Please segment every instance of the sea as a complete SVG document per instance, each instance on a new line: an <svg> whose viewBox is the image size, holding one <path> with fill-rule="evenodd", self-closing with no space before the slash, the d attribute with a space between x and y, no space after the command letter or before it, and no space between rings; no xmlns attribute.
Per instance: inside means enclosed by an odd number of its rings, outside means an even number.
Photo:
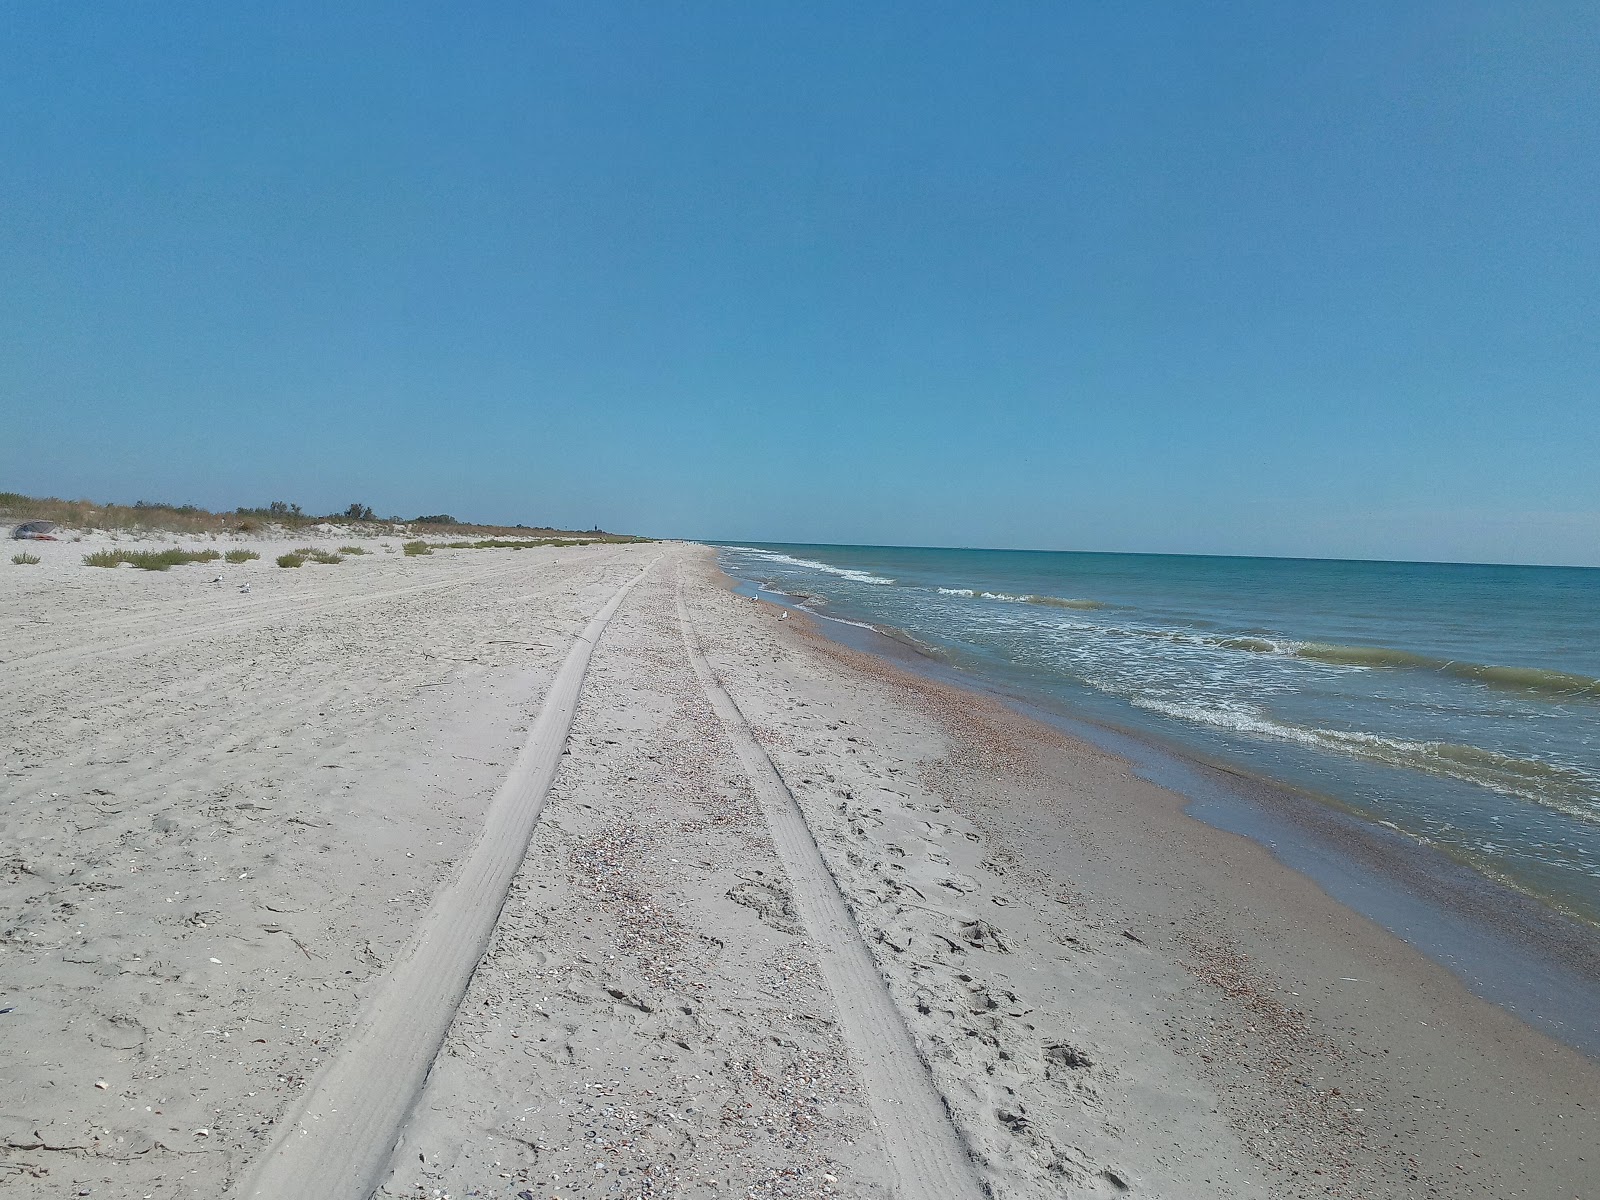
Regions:
<svg viewBox="0 0 1600 1200"><path fill-rule="evenodd" d="M719 561L729 576L832 622L881 631L991 691L1283 786L1447 857L1590 926L1600 926L1600 569L1427 563L748 543L718 546Z"/></svg>

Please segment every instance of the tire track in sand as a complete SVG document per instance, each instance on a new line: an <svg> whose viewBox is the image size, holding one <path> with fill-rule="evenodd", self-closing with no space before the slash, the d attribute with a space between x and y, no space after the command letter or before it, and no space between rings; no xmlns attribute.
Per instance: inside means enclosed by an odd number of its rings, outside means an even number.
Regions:
<svg viewBox="0 0 1600 1200"><path fill-rule="evenodd" d="M551 685L528 739L489 810L483 832L458 876L441 891L421 926L409 956L397 961L323 1071L280 1122L276 1137L236 1195L267 1200L367 1200L387 1176L392 1152L500 916L510 884L524 859L550 785L558 769L590 656L617 608L659 558L619 587L576 639Z"/></svg>
<svg viewBox="0 0 1600 1200"><path fill-rule="evenodd" d="M897 1200L980 1200L985 1194L976 1170L844 899L789 788L751 730L738 705L716 677L700 647L685 599L680 567L677 580L678 617L692 666L728 735L766 815L773 840L787 874L795 903L814 943L822 973L833 996L843 1032L881 1132Z"/></svg>

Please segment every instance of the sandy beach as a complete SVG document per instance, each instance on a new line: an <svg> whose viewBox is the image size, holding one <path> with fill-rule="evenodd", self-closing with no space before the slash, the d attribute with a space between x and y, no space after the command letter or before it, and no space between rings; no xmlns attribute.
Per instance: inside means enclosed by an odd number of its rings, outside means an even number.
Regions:
<svg viewBox="0 0 1600 1200"><path fill-rule="evenodd" d="M1204 826L1120 759L972 694L830 642L802 620L734 594L706 548L676 543L400 553L391 537L336 565L273 566L304 534L241 564L199 563L159 573L81 566L98 541L44 543L39 566L0 569L0 727L6 731L0 835L4 856L0 1193L44 1197L907 1197L1587 1197L1600 1191L1600 1072L1589 1058L1534 1031L1247 840Z"/></svg>

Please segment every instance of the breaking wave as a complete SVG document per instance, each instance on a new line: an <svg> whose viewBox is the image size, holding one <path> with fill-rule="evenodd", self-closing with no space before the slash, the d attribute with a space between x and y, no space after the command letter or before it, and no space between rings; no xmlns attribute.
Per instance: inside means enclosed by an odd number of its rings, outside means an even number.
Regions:
<svg viewBox="0 0 1600 1200"><path fill-rule="evenodd" d="M896 580L863 571L840 567L817 561L798 558L775 552L749 547L729 547L739 552L752 555L767 561L819 571L863 583L881 585L893 585Z"/></svg>
<svg viewBox="0 0 1600 1200"><path fill-rule="evenodd" d="M1018 595L965 588L950 588L940 587L936 590L941 594L1054 607L1077 610L1093 610L1108 607L1103 602L1088 599L1066 598L1034 594Z"/></svg>
<svg viewBox="0 0 1600 1200"><path fill-rule="evenodd" d="M1342 667L1426 672L1474 682L1501 691L1552 700L1600 702L1600 678L1549 669L1483 664L1465 660L1454 660L1385 647L1307 642L1252 635L1216 635L1155 626L1094 624L1093 630L1100 635L1150 640L1197 647L1278 656ZM1094 610L1112 607L1097 601L1030 595L1023 596L967 589L938 588L940 593L1078 610Z"/></svg>
<svg viewBox="0 0 1600 1200"><path fill-rule="evenodd" d="M1363 732L1311 728L1273 719L1254 706L1223 707L1170 701L1144 695L1129 697L1134 705L1181 719L1228 730L1289 741L1327 751L1334 751L1395 767L1417 770L1483 787L1541 805L1593 823L1600 823L1600 781L1576 769L1558 764L1511 756L1473 746L1439 741L1415 741Z"/></svg>
<svg viewBox="0 0 1600 1200"><path fill-rule="evenodd" d="M1528 693L1559 699L1600 700L1600 680L1582 675L1538 668L1485 665L1462 660L1449 660L1390 648L1272 640L1264 638L1243 636L1207 639L1213 644L1226 649L1286 655L1333 665L1381 669L1405 669L1432 672L1470 680L1501 690Z"/></svg>

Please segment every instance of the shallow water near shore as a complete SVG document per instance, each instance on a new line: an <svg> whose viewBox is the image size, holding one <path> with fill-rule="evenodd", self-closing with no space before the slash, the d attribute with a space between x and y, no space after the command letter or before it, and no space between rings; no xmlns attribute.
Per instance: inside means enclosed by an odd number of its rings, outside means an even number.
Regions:
<svg viewBox="0 0 1600 1200"><path fill-rule="evenodd" d="M818 614L897 631L976 679L1102 724L1149 735L1211 759L1315 793L1587 922L1600 923L1600 637L1600 569L857 547L742 545L719 548L726 572L795 597Z"/></svg>
<svg viewBox="0 0 1600 1200"><path fill-rule="evenodd" d="M1120 757L1141 777L1183 798L1185 813L1216 828L1246 837L1266 847L1282 864L1312 880L1333 899L1366 916L1455 974L1471 992L1513 1013L1533 1027L1600 1062L1600 1030L1592 1016L1600 1007L1600 931L1448 858L1382 824L1369 822L1334 801L1196 756L1186 748L1086 719L1039 697L1002 686L926 653L928 648L894 630L819 613L794 596L746 579L735 585L736 593L820 617L818 629L840 645L886 659L932 680L991 695L1019 713ZM1350 986L1372 985L1374 980L1350 979Z"/></svg>

